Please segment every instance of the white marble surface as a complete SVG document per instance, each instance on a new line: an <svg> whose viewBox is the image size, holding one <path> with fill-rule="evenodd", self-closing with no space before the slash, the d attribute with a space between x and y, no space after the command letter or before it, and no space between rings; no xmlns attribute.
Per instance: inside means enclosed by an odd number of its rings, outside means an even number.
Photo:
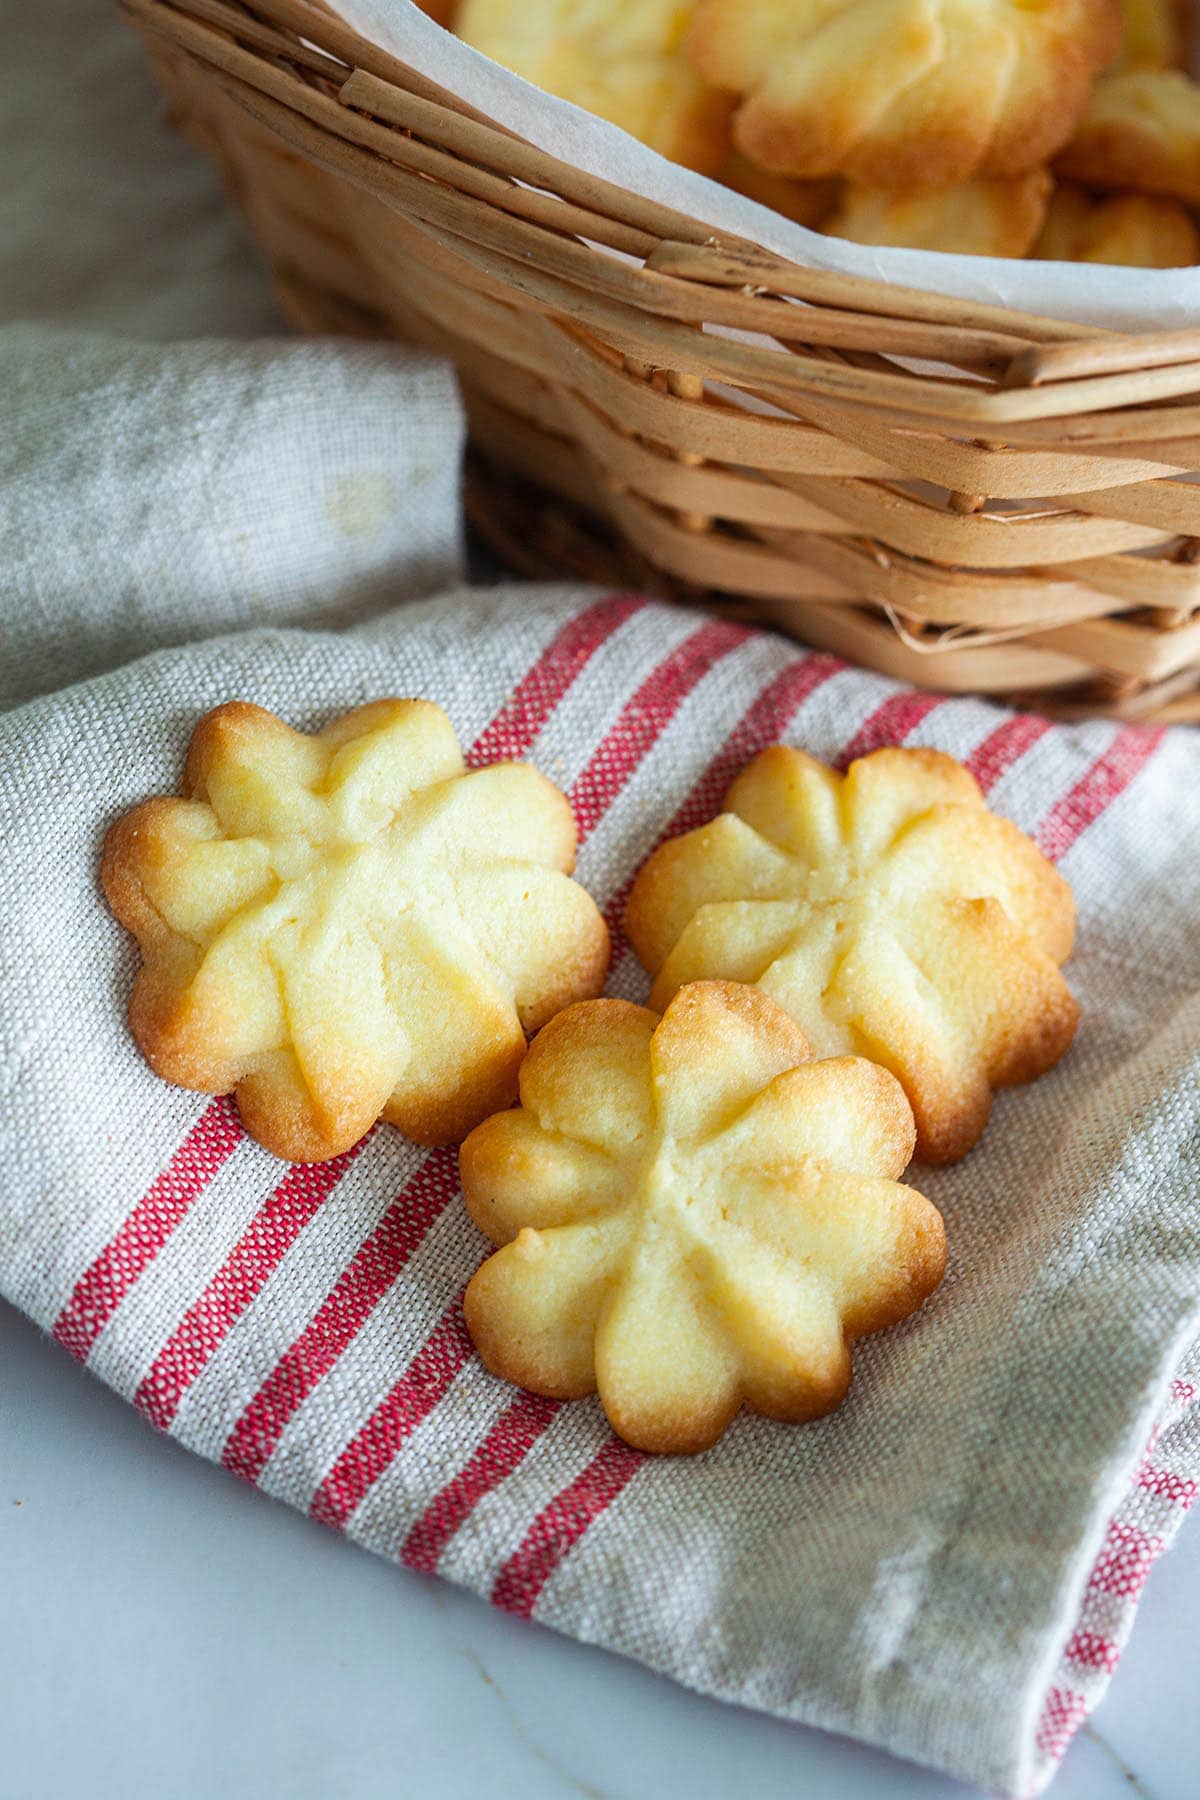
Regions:
<svg viewBox="0 0 1200 1800"><path fill-rule="evenodd" d="M484 1791L491 1800L728 1800L793 1800L953 1800L972 1791L849 1742L702 1699L630 1663L496 1613L469 1595L378 1561L164 1440L1 1302L0 1306L0 1800L56 1800L73 1791L98 1800L471 1800ZM1200 1726L1194 1696L1196 1618L1200 1617L1200 1531L1187 1532L1151 1576L1137 1629L1106 1702L1072 1749L1051 1791L1053 1800L1196 1800Z"/></svg>

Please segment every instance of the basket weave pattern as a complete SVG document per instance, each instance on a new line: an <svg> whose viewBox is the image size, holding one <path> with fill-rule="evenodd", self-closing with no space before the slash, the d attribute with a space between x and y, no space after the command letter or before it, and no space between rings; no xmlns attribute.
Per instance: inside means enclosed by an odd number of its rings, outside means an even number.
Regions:
<svg viewBox="0 0 1200 1800"><path fill-rule="evenodd" d="M1200 329L1129 337L802 267L575 169L520 141L306 0L121 0L145 42L177 123L216 158L271 263L283 311L298 329L398 335L452 356L460 373L477 453L473 516L528 573L580 572L740 607L822 647L927 686L1028 696L1061 711L1105 709L1126 717L1200 718L1200 489L1183 479L1200 466Z"/></svg>

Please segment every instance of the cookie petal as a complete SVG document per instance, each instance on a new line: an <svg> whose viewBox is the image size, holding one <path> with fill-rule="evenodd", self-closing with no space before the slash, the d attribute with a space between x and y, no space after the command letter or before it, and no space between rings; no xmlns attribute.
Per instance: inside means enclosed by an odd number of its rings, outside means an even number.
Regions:
<svg viewBox="0 0 1200 1800"><path fill-rule="evenodd" d="M520 1071L521 1102L547 1131L574 1137L613 1153L634 1151L648 1142L654 1123L649 1057L650 1041L659 1021L655 1013L624 1001L604 999L573 1006L556 1015L537 1035Z"/></svg>
<svg viewBox="0 0 1200 1800"><path fill-rule="evenodd" d="M708 905L733 900L784 898L797 892L798 878L794 863L733 812L722 813L708 824L662 845L644 864L632 887L623 925L631 944L646 968L656 975L695 914Z"/></svg>
<svg viewBox="0 0 1200 1800"><path fill-rule="evenodd" d="M415 792L462 774L464 763L454 730L442 708L431 702L415 700L384 700L359 708L333 723L320 737L332 754L323 784L332 817L345 835L360 841L387 826Z"/></svg>
<svg viewBox="0 0 1200 1800"><path fill-rule="evenodd" d="M690 982L712 979L745 983L755 983L778 957L783 954L810 915L810 908L803 901L731 901L705 906L692 918L664 963L652 988L650 1002L657 1010L665 1010L675 992Z"/></svg>
<svg viewBox="0 0 1200 1800"><path fill-rule="evenodd" d="M712 1146L727 1177L740 1183L748 1171L776 1163L798 1163L807 1158L841 1171L895 1180L908 1165L916 1142L911 1109L900 1084L890 1072L862 1058L844 1057L810 1062L779 1075L762 1090Z"/></svg>
<svg viewBox="0 0 1200 1800"><path fill-rule="evenodd" d="M525 1225L541 1231L586 1220L617 1207L627 1193L620 1166L602 1152L571 1137L547 1132L529 1112L520 1107L489 1117L468 1136L460 1150L460 1169L466 1206L474 1222L497 1245L510 1242Z"/></svg>
<svg viewBox="0 0 1200 1800"><path fill-rule="evenodd" d="M983 810L984 802L976 780L964 766L943 752L922 748L903 749L888 747L852 762L845 778L844 806L857 866L864 869L884 853L907 824L936 806L952 805Z"/></svg>
<svg viewBox="0 0 1200 1800"><path fill-rule="evenodd" d="M864 42L863 20L854 6L829 17L778 57L735 119L735 141L746 154L769 170L788 175L811 177L837 173L892 100L936 66L943 49L943 36L934 0L877 0L870 28L876 41L887 42L886 56L872 55Z"/></svg>
<svg viewBox="0 0 1200 1800"><path fill-rule="evenodd" d="M784 746L774 746L756 756L730 787L724 805L786 855L797 860L804 869L811 869L840 861L844 850L844 823L841 812L841 780L834 771L803 752Z"/></svg>
<svg viewBox="0 0 1200 1800"><path fill-rule="evenodd" d="M326 809L313 790L322 782L329 764L329 750L320 740L295 731L265 709L243 702L229 702L206 715L192 736L185 769L184 790L188 798L208 801L228 837L278 837L299 834L313 842L322 842L329 834Z"/></svg>
<svg viewBox="0 0 1200 1800"><path fill-rule="evenodd" d="M979 166L993 137L1017 62L1017 46L1009 23L966 0L942 0L940 19L945 36L941 60L881 111L866 142L846 157L843 167L854 180L904 189L966 181ZM930 148L936 159L930 176Z"/></svg>
<svg viewBox="0 0 1200 1800"><path fill-rule="evenodd" d="M526 862L569 872L573 867L577 829L567 799L535 768L522 764L501 762L425 791L415 802L409 835L422 852L460 868L503 860Z"/></svg>
<svg viewBox="0 0 1200 1800"><path fill-rule="evenodd" d="M693 0L638 0L597 5L560 0L463 0L454 10L454 31L465 41L534 84L622 128L673 161L710 173L718 167L727 151L730 99L703 81L684 57L681 38Z"/></svg>
<svg viewBox="0 0 1200 1800"><path fill-rule="evenodd" d="M579 1398L594 1391L596 1385L595 1344L598 1321L613 1291L617 1267L628 1236L620 1220L566 1226L548 1231L522 1230L516 1238L489 1258L468 1284L464 1305L467 1326L485 1364L490 1371L535 1393L561 1399Z"/></svg>
<svg viewBox="0 0 1200 1800"><path fill-rule="evenodd" d="M270 951L279 975L288 1031L298 1070L311 1099L314 1117L332 1155L355 1144L382 1112L411 1058L412 1044L389 997L383 954L373 939L363 931L338 936L324 929L293 928L277 934Z"/></svg>
<svg viewBox="0 0 1200 1800"><path fill-rule="evenodd" d="M844 184L837 209L821 225L825 233L865 244L898 246L963 255L1022 257L1028 253L1042 227L1053 180L1044 168L1013 177L978 177L952 186L897 193L894 189Z"/></svg>
<svg viewBox="0 0 1200 1800"><path fill-rule="evenodd" d="M936 1163L958 1159L976 1142L987 1121L991 1100L986 1067L962 1020L949 1017L939 973L928 974L900 944L891 930L878 925L862 931L837 970L832 1001L840 1004L864 1054L892 1071L904 1086L917 1123L917 1157Z"/></svg>
<svg viewBox="0 0 1200 1800"><path fill-rule="evenodd" d="M106 840L103 875L105 889L117 915L145 941L159 935L155 926L163 926L201 948L210 943L217 932L247 906L269 897L276 885L267 847L261 839L226 839L209 804L167 798L148 801L117 823Z"/></svg>
<svg viewBox="0 0 1200 1800"><path fill-rule="evenodd" d="M670 1003L649 1047L658 1121L673 1139L687 1143L724 1131L772 1078L804 1061L810 1054L807 1040L791 1018L774 1001L754 988L730 982L696 982L681 990Z"/></svg>
<svg viewBox="0 0 1200 1800"><path fill-rule="evenodd" d="M529 863L505 862L463 872L456 880L454 890L463 928L488 963L501 972L506 989L512 993L524 1030L535 1031L572 999L600 993L609 960L608 931L595 903L583 888L556 869Z"/></svg>
<svg viewBox="0 0 1200 1800"><path fill-rule="evenodd" d="M1058 158L1057 171L1101 192L1128 191L1173 197L1194 208L1200 205L1200 87L1181 71L1137 68L1102 76L1094 86L1077 133Z"/></svg>
<svg viewBox="0 0 1200 1800"><path fill-rule="evenodd" d="M1177 199L1133 192L1098 197L1066 181L1057 181L1042 230L1030 254L1044 260L1162 268L1192 266L1200 262L1200 232L1192 215Z"/></svg>
<svg viewBox="0 0 1200 1800"><path fill-rule="evenodd" d="M596 1379L605 1412L621 1437L636 1448L657 1452L696 1452L715 1442L738 1410L741 1400L738 1359L719 1318L682 1263L676 1234L668 1229L637 1244L606 1310L595 1339Z"/></svg>
<svg viewBox="0 0 1200 1800"><path fill-rule="evenodd" d="M736 1203L729 1206L716 1247L722 1289L743 1311L730 1314L732 1328L752 1346L774 1339L823 1371L817 1382L819 1389L841 1364L833 1342L879 1329L908 1315L938 1286L945 1268L945 1231L940 1214L925 1198L897 1182L809 1166L747 1172Z"/></svg>
<svg viewBox="0 0 1200 1800"><path fill-rule="evenodd" d="M880 881L896 894L898 905L910 904L919 912L923 895L940 894L965 899L992 897L1001 904L1011 921L1057 963L1069 956L1074 938L1075 904L1069 884L1032 841L1011 822L981 808L939 805L918 819L898 837L880 868Z"/></svg>
<svg viewBox="0 0 1200 1800"><path fill-rule="evenodd" d="M419 1143L456 1142L490 1113L509 1104L515 1096L517 1075L526 1043L514 1005L469 943L446 928L446 922L410 913L393 924L381 938L388 1005L411 1045L411 1053L381 1115Z"/></svg>
<svg viewBox="0 0 1200 1800"><path fill-rule="evenodd" d="M174 1032L180 1057L190 1056L224 1070L224 1079L210 1091L224 1091L250 1058L282 1046L287 1041L287 1025L278 976L268 956L273 921L264 908L243 912L220 932L206 951L177 1007ZM192 1085L183 1075L175 1074L168 1077ZM167 1072L155 1061L160 1073Z"/></svg>
<svg viewBox="0 0 1200 1800"><path fill-rule="evenodd" d="M809 1266L787 1246L781 1247L748 1231L726 1230L696 1262L696 1271L731 1343L737 1348L741 1390L754 1409L774 1418L797 1421L820 1416L839 1404L850 1381L851 1369L843 1328L830 1282L821 1270ZM788 1224L800 1224L801 1242L806 1241L802 1220L790 1219Z"/></svg>
<svg viewBox="0 0 1200 1800"><path fill-rule="evenodd" d="M926 903L895 922L896 937L913 963L938 987L943 1015L970 1056L978 1060L993 1087L1004 1087L1033 1079L1054 1065L1070 1046L1078 1019L1078 1009L1055 962L1014 925L1003 908L993 898Z"/></svg>
<svg viewBox="0 0 1200 1800"><path fill-rule="evenodd" d="M816 1055L826 1057L853 1054L859 1047L841 1011L831 1001L835 971L854 941L840 912L832 907L822 910L813 908L804 923L761 974L756 984L778 1001L792 1017L802 1022Z"/></svg>

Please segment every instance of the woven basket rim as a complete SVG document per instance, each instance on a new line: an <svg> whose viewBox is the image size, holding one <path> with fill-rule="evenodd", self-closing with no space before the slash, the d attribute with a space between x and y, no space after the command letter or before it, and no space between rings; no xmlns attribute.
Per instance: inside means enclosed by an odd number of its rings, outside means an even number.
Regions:
<svg viewBox="0 0 1200 1800"><path fill-rule="evenodd" d="M945 291L935 280L917 284L886 275L872 276L857 272L829 270L766 247L752 231L733 231L726 227L706 225L698 210L681 210L670 202L653 201L665 219L700 227L712 241L740 245L767 260L772 269L788 268L807 274L820 271L855 283L864 292L891 292L909 305L919 305L922 296L932 295L949 302L952 308L960 307L992 314L998 324L1002 321L1048 335L1048 341L1060 334L1063 341L1102 336L1126 335L1135 338L1158 338L1174 334L1179 329L1162 323L1134 326L1123 332L1120 327L1095 324L1058 309L1048 315L1032 305L1012 305L973 295L956 295ZM480 121L526 145L531 151L546 159L547 172L560 177L575 168L563 158L496 118L453 87L443 84L438 88L444 104L469 119ZM427 79L398 56L336 15L359 42L387 59L404 86ZM618 195L628 202L650 198L631 187L608 178L603 184L617 202ZM568 112L580 114L586 110L561 96L545 94L539 97ZM719 179L691 169L688 176L719 193L725 191ZM670 160L643 142L638 147L648 157L670 168ZM1167 272L1156 270L1123 270L1118 273L1154 277ZM418 0L409 0L416 11L435 24ZM939 252L924 251L934 265L943 259ZM326 0L313 0L324 11ZM441 27L453 37L451 27ZM327 11L337 13L331 3Z"/></svg>
<svg viewBox="0 0 1200 1800"><path fill-rule="evenodd" d="M455 358L479 450L565 501L599 511L668 588L739 597L809 636L913 681L997 690L1070 688L1098 678L1109 710L1171 704L1200 665L1200 490L1179 483L1200 466L1200 329L1124 334L797 264L566 164L511 132L308 0L118 0L146 38L197 137L216 154L272 260L286 314L302 328L398 332Z"/></svg>
<svg viewBox="0 0 1200 1800"><path fill-rule="evenodd" d="M774 293L787 294L789 273L805 290L827 286L866 301L909 309L910 316L950 325L967 319L1044 344L1128 344L1124 359L1135 357L1139 344L1152 353L1143 366L1156 366L1185 351L1200 359L1200 329L1155 328L1127 333L982 300L968 300L891 280L815 268L768 249L749 236L729 234L611 180L586 174L483 112L455 90L437 84L359 30L321 0L257 0L249 16L275 20L283 29L312 31L311 48L333 54L351 71L342 93L351 108L379 98L379 84L417 95L523 150L537 166L530 172L551 188L583 178L595 197L606 196L618 207L653 216L658 235L705 254L719 245L740 259L726 269L704 254L694 260L687 277L700 282L704 274L718 286L743 285L756 271ZM166 14L246 30L238 0L117 0L118 8L134 22L161 31ZM1066 359L1031 362L1028 371L1013 372L1011 385L1020 385L1023 372L1029 385L1060 378ZM1101 373L1118 361L1096 355L1070 359L1080 374ZM676 258L681 269L689 259Z"/></svg>

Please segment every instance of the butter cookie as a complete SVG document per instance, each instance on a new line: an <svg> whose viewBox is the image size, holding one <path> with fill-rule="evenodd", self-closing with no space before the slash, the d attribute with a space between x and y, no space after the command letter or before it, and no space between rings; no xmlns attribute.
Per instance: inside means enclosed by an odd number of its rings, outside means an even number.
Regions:
<svg viewBox="0 0 1200 1800"><path fill-rule="evenodd" d="M1101 191L1123 190L1162 195L1200 209L1200 87L1180 71L1171 69L1133 69L1098 80L1077 133L1055 161L1058 173Z"/></svg>
<svg viewBox="0 0 1200 1800"><path fill-rule="evenodd" d="M731 100L703 79L685 57L683 45L696 0L464 0L454 22L459 38L544 90L577 105L622 128L669 159L707 174L715 174L728 153Z"/></svg>
<svg viewBox="0 0 1200 1800"><path fill-rule="evenodd" d="M908 1316L937 1288L946 1262L943 1220L927 1199L897 1181L912 1153L914 1124L902 1090L886 1070L857 1058L814 1062L800 1029L772 999L743 985L701 982L680 990L662 1016L620 1000L595 1000L560 1013L536 1038L520 1073L520 1107L484 1121L461 1147L463 1189L471 1216L498 1249L471 1280L464 1305L469 1330L489 1370L536 1393L566 1400L597 1392L614 1429L637 1449L696 1453L714 1443L742 1406L785 1422L811 1419L837 1407L851 1381L850 1342Z"/></svg>
<svg viewBox="0 0 1200 1800"><path fill-rule="evenodd" d="M980 178L948 188L929 189L907 194L846 184L839 203L821 227L828 234L865 244L900 246L967 255L1022 257L1030 250L1044 222L1053 181L1047 171L1040 169L1015 178Z"/></svg>
<svg viewBox="0 0 1200 1800"><path fill-rule="evenodd" d="M235 1094L246 1130L274 1153L295 1161L320 1161L348 1149L381 1116L422 1144L460 1140L481 1118L512 1100L527 1037L564 1005L601 990L608 959L608 932L591 898L571 879L577 831L565 796L531 766L505 762L467 773L451 722L439 706L421 700L382 700L356 709L310 737L257 706L232 701L203 718L191 738L181 798L152 798L113 824L103 848L102 885L115 915L136 935L144 958L129 1003L132 1033L154 1072L186 1088Z"/></svg>
<svg viewBox="0 0 1200 1800"><path fill-rule="evenodd" d="M1122 46L1116 68L1187 68L1187 57L1189 0L1120 0L1123 23Z"/></svg>
<svg viewBox="0 0 1200 1800"><path fill-rule="evenodd" d="M838 174L869 187L914 188L956 184L979 174L1013 177L1042 164L1069 139L1085 107L1092 79L1119 51L1122 19L1113 0L864 0L699 0L687 43L693 65L707 81L740 97L732 131L739 150L771 172L809 179Z"/></svg>
<svg viewBox="0 0 1200 1800"><path fill-rule="evenodd" d="M971 1149L985 1127L993 1089L1031 1080L1055 1065L1072 1042L1079 1012L1058 968L1073 946L1074 902L1066 880L1013 824L989 812L973 776L951 757L929 749L885 748L853 762L844 777L799 750L777 745L756 757L731 786L719 817L659 847L640 871L629 898L625 925L630 941L655 980L650 1003L660 1011L687 982L715 978L756 984L787 1008L821 1056L865 1055L894 1071L916 1114L918 1155L929 1162L952 1162Z"/></svg>
<svg viewBox="0 0 1200 1800"><path fill-rule="evenodd" d="M833 180L803 182L768 173L734 150L720 171L719 179L731 189L809 229L818 229L833 210L838 198L839 184Z"/></svg>
<svg viewBox="0 0 1200 1800"><path fill-rule="evenodd" d="M1031 253L1038 259L1155 268L1190 266L1200 262L1200 231L1190 213L1177 201L1161 196L1131 193L1096 197L1069 183L1059 183L1052 198L1044 227Z"/></svg>

